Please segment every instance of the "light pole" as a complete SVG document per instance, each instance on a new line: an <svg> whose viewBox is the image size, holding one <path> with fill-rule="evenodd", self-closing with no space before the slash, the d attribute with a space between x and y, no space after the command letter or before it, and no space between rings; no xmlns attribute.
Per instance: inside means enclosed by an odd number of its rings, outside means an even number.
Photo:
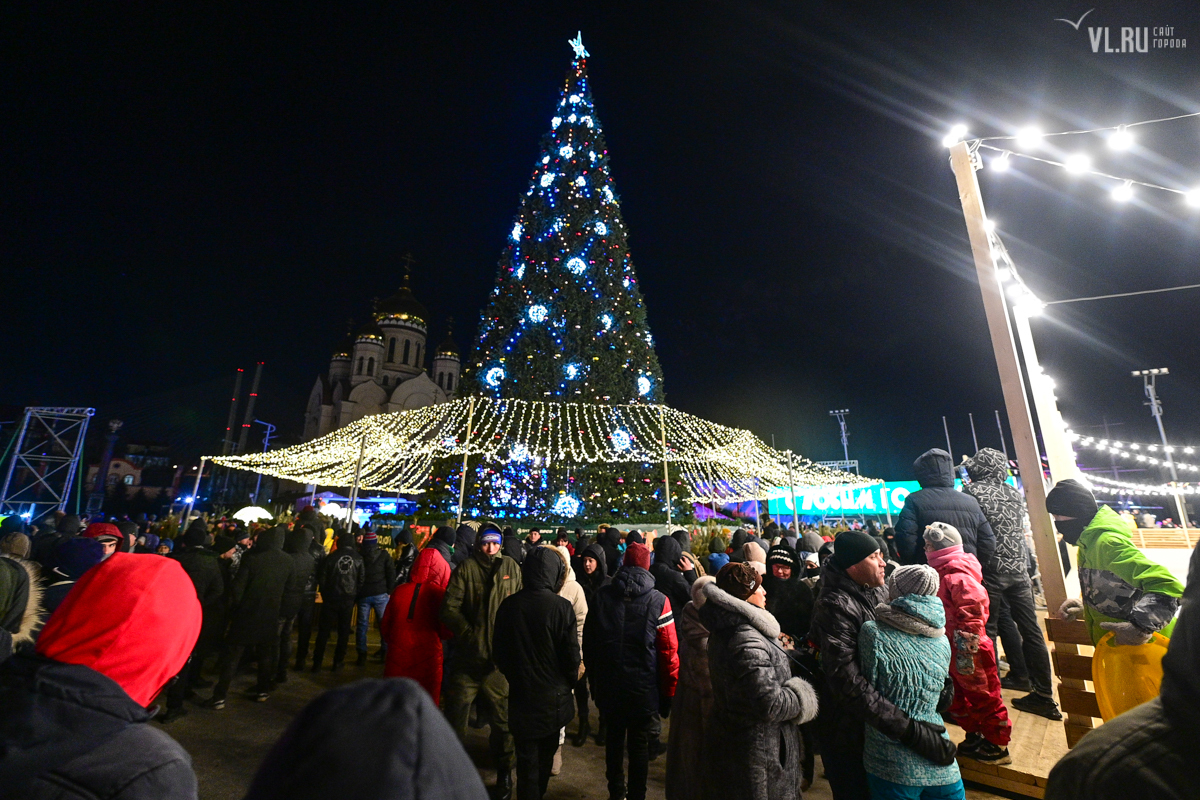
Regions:
<svg viewBox="0 0 1200 800"><path fill-rule="evenodd" d="M266 429L264 434L263 443L263 453L269 449L269 444L277 427L273 424L255 419L255 423L264 425ZM261 484L262 472L257 474L256 487L253 496L253 501L254 505L258 505L258 500Z"/></svg>
<svg viewBox="0 0 1200 800"><path fill-rule="evenodd" d="M1132 377L1142 377L1147 401L1144 405L1149 406L1157 424L1163 446L1165 460L1174 485L1179 481L1172 456L1173 449L1168 444L1162 420L1162 404L1156 394L1156 377L1169 375L1169 368L1153 368L1155 369L1137 370L1131 372ZM1181 524L1186 532L1188 526L1186 506L1179 492L1173 492Z"/></svg>
<svg viewBox="0 0 1200 800"><path fill-rule="evenodd" d="M842 409L840 410L833 410L829 411L829 415L836 418L839 424L840 430L840 440L843 446L845 461L849 461L848 452L848 439L849 437L845 417L850 413L848 409Z"/></svg>

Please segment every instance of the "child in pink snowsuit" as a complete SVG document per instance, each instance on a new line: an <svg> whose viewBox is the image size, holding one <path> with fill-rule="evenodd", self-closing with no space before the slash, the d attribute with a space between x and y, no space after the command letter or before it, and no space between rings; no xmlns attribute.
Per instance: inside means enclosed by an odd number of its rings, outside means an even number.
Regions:
<svg viewBox="0 0 1200 800"><path fill-rule="evenodd" d="M1007 748L1011 734L1011 726L1002 697L993 642L986 634L985 625L989 612L989 597L982 583L981 565L975 556L964 551L960 534L953 526L939 521L928 525L924 533L927 563L938 572L940 579L938 595L944 606L946 617L946 633L952 648L950 671L955 690L954 700L945 717L969 733L958 749L958 754L991 764L1007 764L1012 762Z"/></svg>

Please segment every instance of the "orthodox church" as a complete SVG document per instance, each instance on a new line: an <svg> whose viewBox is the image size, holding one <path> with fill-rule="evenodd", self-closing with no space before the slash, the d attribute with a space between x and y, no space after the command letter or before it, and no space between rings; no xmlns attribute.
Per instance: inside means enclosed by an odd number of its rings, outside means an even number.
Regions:
<svg viewBox="0 0 1200 800"><path fill-rule="evenodd" d="M403 285L392 296L376 303L370 320L343 340L331 357L328 373L317 378L310 395L305 415L304 440L313 439L367 415L418 408L448 401L458 386L460 371L460 356L448 324L447 339L430 355L427 346L429 311L413 296L406 273Z"/></svg>

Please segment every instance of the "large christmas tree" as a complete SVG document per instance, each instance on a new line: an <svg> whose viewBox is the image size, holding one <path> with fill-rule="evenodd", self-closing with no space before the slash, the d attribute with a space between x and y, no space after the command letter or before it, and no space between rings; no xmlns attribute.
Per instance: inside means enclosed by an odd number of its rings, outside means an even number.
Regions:
<svg viewBox="0 0 1200 800"><path fill-rule="evenodd" d="M628 246L627 232L609 169L609 155L600 121L596 114L587 73L587 54L578 38L571 43L576 52L559 101L500 260L494 292L481 324L474 362L468 368L465 384L469 391L498 398L608 403L663 402L662 377Z"/></svg>
<svg viewBox="0 0 1200 800"><path fill-rule="evenodd" d="M482 319L474 357L464 375L460 392L503 399L613 404L664 402L662 377L629 249L627 232L609 169L609 154L587 77L587 53L578 37L571 42L575 53L558 103L500 259L494 291ZM662 521L666 502L661 464L575 464L532 458L514 446L507 464L472 464L468 472L465 508L469 515L534 518L559 521L614 520L629 523ZM454 509L459 467L436 471L427 502L429 511ZM671 491L677 519L685 511L683 486L672 476Z"/></svg>

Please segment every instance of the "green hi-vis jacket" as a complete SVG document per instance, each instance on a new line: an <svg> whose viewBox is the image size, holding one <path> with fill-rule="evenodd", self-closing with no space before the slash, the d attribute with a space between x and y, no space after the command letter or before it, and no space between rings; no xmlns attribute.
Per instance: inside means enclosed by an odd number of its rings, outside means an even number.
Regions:
<svg viewBox="0 0 1200 800"><path fill-rule="evenodd" d="M1078 566L1082 597L1085 606L1084 618L1093 642L1098 642L1108 631L1100 627L1101 622L1130 622L1147 631L1157 631L1170 638L1184 587L1167 568L1151 560L1133 545L1126 522L1107 506L1101 506L1078 540Z"/></svg>

